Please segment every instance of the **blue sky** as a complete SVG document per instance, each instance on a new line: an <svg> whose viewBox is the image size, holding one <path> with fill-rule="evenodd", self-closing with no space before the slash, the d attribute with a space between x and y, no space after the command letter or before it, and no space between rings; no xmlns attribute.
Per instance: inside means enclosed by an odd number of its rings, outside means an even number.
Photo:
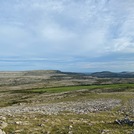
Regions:
<svg viewBox="0 0 134 134"><path fill-rule="evenodd" d="M106 70L119 72L122 71L134 71L134 9L133 11L134 4L134 0L0 0L0 71L5 71L26 70L51 69L65 71L86 72L101 71Z"/></svg>

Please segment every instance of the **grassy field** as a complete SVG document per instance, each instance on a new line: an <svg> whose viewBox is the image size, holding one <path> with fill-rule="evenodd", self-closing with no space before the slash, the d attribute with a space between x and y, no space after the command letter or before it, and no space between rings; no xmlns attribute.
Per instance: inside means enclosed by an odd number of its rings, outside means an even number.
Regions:
<svg viewBox="0 0 134 134"><path fill-rule="evenodd" d="M85 86L87 85L79 86L75 86L59 87L44 88L38 89L22 90L17 90L16 92L16 90L13 92L28 93L58 93L71 91L75 91L83 89L88 89L89 91L93 91L108 92L120 92L127 91L125 92L132 91L133 93L134 89L134 84L111 84L107 85L89 85Z"/></svg>
<svg viewBox="0 0 134 134"><path fill-rule="evenodd" d="M58 103L69 103L84 102L102 100L106 101L109 100L120 100L120 105L111 109L102 111L83 113L78 114L74 112L67 111L63 111L57 114L52 114L50 115L39 112L35 113L27 113L13 114L11 113L2 115L6 117L6 121L9 125L3 129L7 134L131 134L134 130L134 126L122 125L115 124L114 121L117 119L123 119L127 113L129 115L130 119L134 120L134 84L112 84L110 85L91 85L75 86L59 87L45 88L41 88L22 90L12 90L4 92L0 92L1 97L0 98L0 107L10 108L18 106L23 110L23 107L31 106L46 105L52 104L54 105Z"/></svg>
<svg viewBox="0 0 134 134"><path fill-rule="evenodd" d="M58 115L45 115L41 114L25 115L16 115L15 118L14 123L11 116L8 118L8 122L12 122L12 124L8 126L5 130L9 134L14 134L12 133L21 134L72 134L70 133L75 134L132 134L134 127L126 125L122 126L118 125L119 124L114 124L114 121L117 117L115 112L102 112L98 113L92 113L84 115L85 114L77 115L79 114L66 113L62 113ZM18 119L21 123L19 124L14 124L15 120L17 123ZM28 116L28 117L26 120L25 118Z"/></svg>

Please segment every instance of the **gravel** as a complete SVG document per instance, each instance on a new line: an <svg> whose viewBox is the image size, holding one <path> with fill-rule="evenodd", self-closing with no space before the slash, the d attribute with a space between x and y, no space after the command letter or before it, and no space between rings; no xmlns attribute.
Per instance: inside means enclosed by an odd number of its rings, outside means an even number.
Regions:
<svg viewBox="0 0 134 134"><path fill-rule="evenodd" d="M0 109L0 114L6 114L6 115L10 114L14 115L14 114L31 113L42 113L47 115L56 114L60 113L65 111L72 112L79 114L85 114L89 112L105 111L110 110L117 106L120 106L120 100L112 99L102 99L100 100L90 100L86 101L70 102L51 103L49 104L41 104L29 106L24 105L15 106L11 106L3 108Z"/></svg>

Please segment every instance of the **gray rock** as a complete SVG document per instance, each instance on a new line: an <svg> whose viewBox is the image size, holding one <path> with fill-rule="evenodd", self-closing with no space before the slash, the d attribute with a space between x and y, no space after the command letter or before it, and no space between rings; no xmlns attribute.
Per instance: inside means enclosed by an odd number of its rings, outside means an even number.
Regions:
<svg viewBox="0 0 134 134"><path fill-rule="evenodd" d="M2 121L0 121L0 129L2 129L8 126L8 124L6 122Z"/></svg>
<svg viewBox="0 0 134 134"><path fill-rule="evenodd" d="M106 134L111 131L109 130L103 130L102 129L101 134Z"/></svg>
<svg viewBox="0 0 134 134"><path fill-rule="evenodd" d="M0 120L1 120L5 121L6 119L6 117L2 116L0 116Z"/></svg>
<svg viewBox="0 0 134 134"><path fill-rule="evenodd" d="M16 121L15 124L20 125L24 124L21 122L23 121Z"/></svg>
<svg viewBox="0 0 134 134"><path fill-rule="evenodd" d="M7 134L5 132L0 129L0 134Z"/></svg>
<svg viewBox="0 0 134 134"><path fill-rule="evenodd" d="M73 102L67 102L53 103L40 105L28 106L10 106L5 108L1 108L0 110L0 114L2 113L6 114L10 114L9 113L13 115L19 113L19 114L24 113L41 113L49 115L55 114L56 116L59 112L66 111L73 112L79 114L87 114L89 112L106 111L111 109L115 107L120 105L120 100L110 99L102 99L98 100L93 100Z"/></svg>
<svg viewBox="0 0 134 134"><path fill-rule="evenodd" d="M15 133L19 133L23 132L23 129L19 129L21 130L15 130Z"/></svg>

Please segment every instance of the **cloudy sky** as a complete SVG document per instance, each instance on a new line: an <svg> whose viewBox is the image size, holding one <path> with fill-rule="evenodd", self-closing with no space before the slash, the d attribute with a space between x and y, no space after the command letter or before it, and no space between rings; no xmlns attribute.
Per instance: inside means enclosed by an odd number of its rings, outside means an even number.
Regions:
<svg viewBox="0 0 134 134"><path fill-rule="evenodd" d="M100 71L107 70L116 72L127 71L134 71L134 4L134 0L0 0L0 71L11 70L13 71L18 70L26 70L51 69L64 71L87 72Z"/></svg>

